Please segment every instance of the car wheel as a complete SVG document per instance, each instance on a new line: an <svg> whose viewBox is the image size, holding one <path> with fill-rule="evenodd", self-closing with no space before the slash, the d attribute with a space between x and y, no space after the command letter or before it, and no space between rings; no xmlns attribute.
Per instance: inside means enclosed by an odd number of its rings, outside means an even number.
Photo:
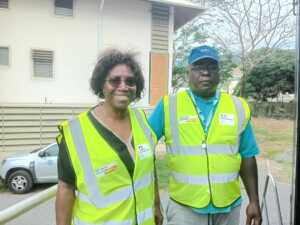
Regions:
<svg viewBox="0 0 300 225"><path fill-rule="evenodd" d="M30 173L24 170L18 170L10 174L7 180L7 185L10 191L17 194L21 194L26 193L32 189L33 183L32 177Z"/></svg>

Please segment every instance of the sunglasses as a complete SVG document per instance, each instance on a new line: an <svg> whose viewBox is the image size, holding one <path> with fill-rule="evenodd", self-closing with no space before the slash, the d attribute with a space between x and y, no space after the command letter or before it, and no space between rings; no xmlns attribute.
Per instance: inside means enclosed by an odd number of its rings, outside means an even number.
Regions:
<svg viewBox="0 0 300 225"><path fill-rule="evenodd" d="M218 71L219 68L218 65L194 65L196 66L192 66L191 70L194 72L201 72L205 71L214 72Z"/></svg>
<svg viewBox="0 0 300 225"><path fill-rule="evenodd" d="M119 76L118 76L108 79L105 80L112 86L115 87L115 88L120 86L123 80L123 82L124 82L126 86L131 87L132 87L136 86L137 82L137 79L134 77L128 77L124 79L123 79Z"/></svg>

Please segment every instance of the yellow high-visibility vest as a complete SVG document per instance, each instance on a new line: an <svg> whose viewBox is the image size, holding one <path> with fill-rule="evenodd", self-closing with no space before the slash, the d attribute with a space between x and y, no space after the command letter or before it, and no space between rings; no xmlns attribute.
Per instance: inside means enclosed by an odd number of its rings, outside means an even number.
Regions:
<svg viewBox="0 0 300 225"><path fill-rule="evenodd" d="M98 132L90 120L87 112L82 113L74 120L63 122L60 128L65 138L72 165L74 169L76 177L76 197L73 209L72 225L154 225L154 200L155 196L154 189L154 148L157 141L155 135L149 126L143 113L135 109L129 109L135 153L135 167L133 177L131 177L125 165L114 150Z"/></svg>
<svg viewBox="0 0 300 225"><path fill-rule="evenodd" d="M239 153L239 137L241 133L245 128L250 118L250 110L248 105L244 99L233 96L223 93L220 94L220 98L213 117L207 134L206 134L196 109L187 91L182 91L173 96L164 96L165 126L165 135L167 147L167 164L171 172L169 180L169 187L170 197L182 204L197 208L204 208L210 203L217 207L227 207L240 197L240 192L239 173L241 161L241 157Z"/></svg>

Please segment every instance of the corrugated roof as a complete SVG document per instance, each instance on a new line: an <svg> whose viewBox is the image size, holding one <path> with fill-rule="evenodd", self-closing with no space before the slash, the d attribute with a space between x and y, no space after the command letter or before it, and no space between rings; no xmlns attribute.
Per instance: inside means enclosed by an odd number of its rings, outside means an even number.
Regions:
<svg viewBox="0 0 300 225"><path fill-rule="evenodd" d="M178 29L188 22L193 19L198 15L205 10L204 5L192 3L191 1L185 0L145 0L150 2L163 4L173 6L174 8L174 29L176 30Z"/></svg>
<svg viewBox="0 0 300 225"><path fill-rule="evenodd" d="M166 4L174 6L179 6L187 8L199 9L200 10L205 8L199 4L192 3L191 1L185 0L149 0L147 1L155 2L159 3Z"/></svg>

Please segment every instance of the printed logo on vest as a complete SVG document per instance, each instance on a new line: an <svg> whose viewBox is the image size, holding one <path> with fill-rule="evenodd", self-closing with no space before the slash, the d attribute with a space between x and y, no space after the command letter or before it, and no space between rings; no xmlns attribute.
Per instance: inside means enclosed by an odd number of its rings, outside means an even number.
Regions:
<svg viewBox="0 0 300 225"><path fill-rule="evenodd" d="M234 119L234 115L232 114L220 113L219 121L221 125L225 125L234 126L235 122Z"/></svg>
<svg viewBox="0 0 300 225"><path fill-rule="evenodd" d="M196 122L198 120L198 116L193 116L195 115L191 116L183 116L179 118L179 124L192 122Z"/></svg>
<svg viewBox="0 0 300 225"><path fill-rule="evenodd" d="M153 154L151 149L149 145L150 144L141 144L137 146L138 148L139 155L142 160L146 158L151 157Z"/></svg>
<svg viewBox="0 0 300 225"><path fill-rule="evenodd" d="M96 176L102 176L107 175L117 170L118 166L116 162L112 162L112 163L107 164L103 166L102 167L97 169L95 172Z"/></svg>

